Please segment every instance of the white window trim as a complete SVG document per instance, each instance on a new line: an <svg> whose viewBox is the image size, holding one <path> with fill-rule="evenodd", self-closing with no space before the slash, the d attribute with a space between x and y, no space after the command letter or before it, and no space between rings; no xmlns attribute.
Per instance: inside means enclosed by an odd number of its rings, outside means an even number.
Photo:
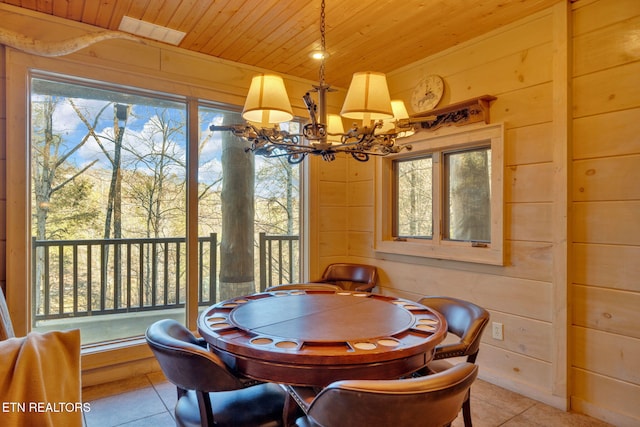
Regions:
<svg viewBox="0 0 640 427"><path fill-rule="evenodd" d="M497 265L504 265L504 144L504 126L500 123L487 125L470 125L463 128L446 128L433 132L419 132L401 142L412 144L412 150L391 155L377 159L375 183L376 189L375 211L376 215L374 248L376 252L384 253ZM491 148L491 243L475 245L471 242L452 241L442 239L442 182L441 155L434 155L433 172L436 178L433 190L433 239L408 239L396 240L392 234L393 225L392 220L393 208L392 189L394 177L392 165L394 160L422 156L426 154L478 146L489 143Z"/></svg>

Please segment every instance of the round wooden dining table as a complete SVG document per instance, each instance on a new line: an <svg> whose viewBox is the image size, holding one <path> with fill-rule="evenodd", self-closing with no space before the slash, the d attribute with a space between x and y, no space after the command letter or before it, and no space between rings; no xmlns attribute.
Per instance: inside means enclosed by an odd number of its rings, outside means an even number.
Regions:
<svg viewBox="0 0 640 427"><path fill-rule="evenodd" d="M445 338L447 329L446 321L441 314L425 306L409 300L376 294L361 292L322 290L288 290L261 293L229 299L207 308L199 317L198 329L213 351L231 368L248 377L258 380L294 385L323 387L336 380L349 379L393 379L409 375L425 366L432 358L435 346Z"/></svg>

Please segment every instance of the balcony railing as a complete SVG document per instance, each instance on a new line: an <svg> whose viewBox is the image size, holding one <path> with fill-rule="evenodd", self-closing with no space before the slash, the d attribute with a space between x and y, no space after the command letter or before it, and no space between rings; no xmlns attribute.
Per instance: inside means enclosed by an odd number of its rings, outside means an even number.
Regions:
<svg viewBox="0 0 640 427"><path fill-rule="evenodd" d="M259 269L260 291L264 291L268 287L278 284L287 283L291 283L300 279L299 263L293 260L299 260L299 237L290 235L267 235L264 233L260 233L259 238Z"/></svg>
<svg viewBox="0 0 640 427"><path fill-rule="evenodd" d="M186 291L186 239L182 238L112 239L38 241L33 238L32 243L32 252L34 259L32 266L32 313L34 323L43 320L179 308L184 307ZM258 241L259 265L257 283L260 290L277 283L287 283L299 280L299 236L271 235L260 233ZM207 306L217 302L218 288L218 242L216 233L198 239L198 305Z"/></svg>

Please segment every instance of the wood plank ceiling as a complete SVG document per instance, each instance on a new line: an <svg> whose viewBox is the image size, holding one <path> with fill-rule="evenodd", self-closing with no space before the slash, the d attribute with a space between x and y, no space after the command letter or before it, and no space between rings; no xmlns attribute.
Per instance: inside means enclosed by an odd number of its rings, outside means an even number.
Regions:
<svg viewBox="0 0 640 427"><path fill-rule="evenodd" d="M111 30L117 30L124 15L184 32L186 36L179 46L189 50L316 81L318 77L318 63L310 59L309 54L320 47L320 0L0 0L1 2ZM559 0L326 0L326 46L330 56L326 61L326 82L339 87L347 87L354 72L367 70L388 72L546 8Z"/></svg>

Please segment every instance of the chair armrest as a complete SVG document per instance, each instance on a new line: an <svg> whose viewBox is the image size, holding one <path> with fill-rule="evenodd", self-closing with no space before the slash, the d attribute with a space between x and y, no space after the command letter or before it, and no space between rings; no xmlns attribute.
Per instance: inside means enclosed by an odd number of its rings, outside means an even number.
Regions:
<svg viewBox="0 0 640 427"><path fill-rule="evenodd" d="M465 356L467 347L464 343L453 343L441 345L436 347L433 359L436 360L440 359Z"/></svg>

